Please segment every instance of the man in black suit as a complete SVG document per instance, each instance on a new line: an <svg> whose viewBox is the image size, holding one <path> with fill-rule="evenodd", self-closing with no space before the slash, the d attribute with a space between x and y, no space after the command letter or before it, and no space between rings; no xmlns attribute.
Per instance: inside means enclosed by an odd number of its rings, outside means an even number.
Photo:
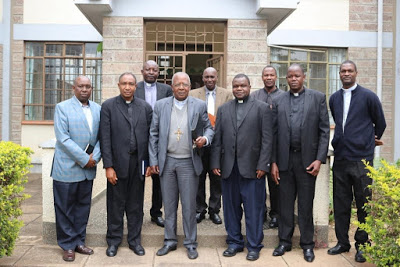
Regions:
<svg viewBox="0 0 400 267"><path fill-rule="evenodd" d="M243 236L241 232L241 219L243 215L242 204L244 208L246 222L247 244L248 253L246 259L253 261L259 259L259 253L262 247L264 210L266 196L265 187L265 173L269 171L272 148L273 136L271 111L266 104L249 96L251 85L248 77L243 74L237 74L232 81L232 89L235 99L224 104L218 109L215 130L215 135L212 147L210 164L214 174L222 177L222 188L224 219L225 227L228 235L226 241L229 247L223 252L223 256L231 257L242 251L244 246Z"/></svg>
<svg viewBox="0 0 400 267"><path fill-rule="evenodd" d="M280 199L279 246L273 251L273 256L281 256L292 248L292 237L294 229L294 206L297 195L298 203L298 220L300 232L300 245L303 249L304 259L309 262L313 261L315 257L313 252L314 244L313 204L315 189L315 183L321 164L325 163L328 151L329 133L329 120L325 95L315 90L309 89L303 86L305 75L300 65L294 64L288 68L286 79L291 90L276 98L274 116L277 128L271 168L271 174L280 188Z"/></svg>
<svg viewBox="0 0 400 267"><path fill-rule="evenodd" d="M106 252L107 256L112 257L117 254L118 247L122 241L123 233L123 221L124 213L126 213L128 230L128 244L130 249L136 254L140 256L144 255L145 251L141 245L141 229L143 221L144 177L151 174L148 165L148 150L149 130L152 117L152 110L150 105L143 100L138 98L134 98L134 94L136 87L136 77L131 73L124 73L120 76L118 86L120 91L120 95L105 101L102 106L100 121L100 143L107 180L107 233L106 237L108 245Z"/></svg>
<svg viewBox="0 0 400 267"><path fill-rule="evenodd" d="M159 75L159 66L154 60L150 60L145 62L141 71L144 81L139 82L136 89L135 93L135 97L142 99L149 103L153 109L155 102L163 98L167 97L172 96L172 89L169 85L162 83L156 82ZM150 210L151 220L161 227L164 227L164 220L162 217L162 196L160 184L160 179L158 174L152 174L152 206Z"/></svg>

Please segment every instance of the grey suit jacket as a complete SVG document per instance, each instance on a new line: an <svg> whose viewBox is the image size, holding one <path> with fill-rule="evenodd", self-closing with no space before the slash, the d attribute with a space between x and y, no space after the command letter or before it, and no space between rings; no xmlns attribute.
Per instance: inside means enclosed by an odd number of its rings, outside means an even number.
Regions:
<svg viewBox="0 0 400 267"><path fill-rule="evenodd" d="M157 95L156 99L159 100L173 95L171 86L170 86L167 84L156 82L157 94ZM139 98L145 100L145 96L144 81L142 81L138 83L137 84L136 90L134 95Z"/></svg>
<svg viewBox="0 0 400 267"><path fill-rule="evenodd" d="M314 160L319 160L323 163L325 163L327 155L328 149L330 128L329 123L329 119L325 95L315 90L305 88L305 94L303 120L301 126L301 150L304 169L310 165ZM276 143L274 147L273 161L276 162L280 171L287 171L289 164L290 138L290 91L287 91L279 96L275 102L275 114L277 126L275 139Z"/></svg>
<svg viewBox="0 0 400 267"><path fill-rule="evenodd" d="M150 166L159 166L160 176L162 175L167 154L168 140L172 108L174 104L173 101L174 97L168 97L156 102L153 113L153 117L150 129L149 152L150 162ZM192 145L192 141L191 128L194 128L196 122L203 124L202 131L197 133L200 136L206 136L211 144L214 134L214 132L208 118L207 109L205 102L201 100L188 96L188 128L184 130L184 134L191 147ZM203 169L201 158L199 155L192 150L191 153L193 163L196 174L200 175Z"/></svg>
<svg viewBox="0 0 400 267"><path fill-rule="evenodd" d="M141 99L135 97L133 109L135 115L133 121L130 121L128 116L123 98L119 95L105 101L102 105L100 117L100 146L102 154L104 168L113 167L118 178L128 178L130 153L129 155L130 145L130 124L134 123L135 134L137 142L138 164L141 174L146 171L142 168L142 161L148 162L148 147L149 129L152 117L152 108L148 103ZM141 179L145 178L142 174Z"/></svg>
<svg viewBox="0 0 400 267"><path fill-rule="evenodd" d="M221 169L222 174L222 178L228 178L232 171L236 156L240 174L246 178L256 178L256 170L269 171L271 158L273 136L272 123L272 112L266 103L257 100L251 97L249 97L242 121L237 126L236 109L236 100L232 100L224 104L218 109L215 132L214 140L212 144L210 165L212 169Z"/></svg>

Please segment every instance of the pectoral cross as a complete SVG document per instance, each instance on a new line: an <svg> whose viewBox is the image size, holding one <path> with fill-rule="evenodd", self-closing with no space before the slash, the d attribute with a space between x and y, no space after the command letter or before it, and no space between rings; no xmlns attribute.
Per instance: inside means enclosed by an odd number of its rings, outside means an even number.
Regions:
<svg viewBox="0 0 400 267"><path fill-rule="evenodd" d="M180 129L178 126L178 130L175 132L173 133L177 135L177 141L180 141L180 139L183 134L183 133Z"/></svg>

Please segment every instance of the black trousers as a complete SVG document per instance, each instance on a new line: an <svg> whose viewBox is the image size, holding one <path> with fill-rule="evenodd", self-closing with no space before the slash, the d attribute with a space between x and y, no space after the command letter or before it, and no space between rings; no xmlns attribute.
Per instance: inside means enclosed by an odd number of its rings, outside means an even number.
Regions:
<svg viewBox="0 0 400 267"><path fill-rule="evenodd" d="M203 170L199 178L199 184L196 199L196 212L205 214L207 211L207 206L208 208L208 213L211 214L215 213L219 213L221 208L221 197L222 193L221 188L221 177L214 174L210 168L210 158L211 148L207 147L203 149L202 161L203 165ZM206 202L206 187L205 189L206 181L206 177L208 173L210 181L210 192L208 207Z"/></svg>
<svg viewBox="0 0 400 267"><path fill-rule="evenodd" d="M313 239L314 234L313 213L313 202L314 198L316 177L313 176L307 173L303 166L301 152L295 152L291 151L289 154L289 166L288 171L280 171L280 187L279 185L280 208L279 234L280 244L288 246L292 245L292 238L295 226L294 215L294 209L296 197L297 195L298 203L298 223L300 231L300 246L304 249L314 248L315 245Z"/></svg>
<svg viewBox="0 0 400 267"><path fill-rule="evenodd" d="M152 176L151 174L152 182L152 205L150 210L150 214L152 218L161 217L162 215L162 210L161 212L162 204L162 193L160 183L160 179L159 175L155 174L153 174Z"/></svg>
<svg viewBox="0 0 400 267"><path fill-rule="evenodd" d="M351 213L351 207L353 199L353 193L356 202L358 222L364 223L367 215L363 207L367 200L372 195L368 185L372 184L372 179L366 175L368 172L363 163L360 161L335 160L333 166L333 196L334 208L335 230L338 243L347 248L350 248L349 236L348 235ZM356 242L356 249L361 244L368 242L368 234L363 230L357 229L354 237ZM372 166L372 161L368 163Z"/></svg>
<svg viewBox="0 0 400 267"><path fill-rule="evenodd" d="M269 214L270 218L275 218L279 216L279 185L277 185L273 179L271 174L269 173L267 173L267 179L269 191L270 205L270 209ZM265 205L265 219L263 220L266 220L267 216L267 205Z"/></svg>
<svg viewBox="0 0 400 267"><path fill-rule="evenodd" d="M141 244L141 231L143 220L144 183L139 173L139 169L137 165L137 155L131 155L129 165L129 177L123 178L119 177L116 185L107 182L107 233L106 238L108 245L114 245L119 246L122 241L123 233L123 221L124 213L126 214L127 220L128 235L127 240L130 246Z"/></svg>
<svg viewBox="0 0 400 267"><path fill-rule="evenodd" d="M56 229L58 245L64 250L74 249L79 245L85 245L86 229L90 212L92 191L93 180L86 180L79 182L74 182L70 183L53 180L53 187L54 203L56 219Z"/></svg>

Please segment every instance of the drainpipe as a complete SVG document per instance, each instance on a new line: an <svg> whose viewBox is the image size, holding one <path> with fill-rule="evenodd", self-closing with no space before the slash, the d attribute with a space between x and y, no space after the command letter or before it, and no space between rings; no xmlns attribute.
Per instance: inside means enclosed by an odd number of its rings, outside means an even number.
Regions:
<svg viewBox="0 0 400 267"><path fill-rule="evenodd" d="M378 21L377 42L377 94L378 98L382 101L382 64L383 42L383 0L378 0ZM375 158L379 158L380 156L380 148L378 145L375 150Z"/></svg>
<svg viewBox="0 0 400 267"><path fill-rule="evenodd" d="M10 57L11 49L11 0L4 0L3 3L3 65L3 70L2 93L2 123L1 127L2 131L2 140L6 141L10 140L10 82L10 77L11 55Z"/></svg>
<svg viewBox="0 0 400 267"><path fill-rule="evenodd" d="M395 35L394 43L393 47L395 52L395 87L394 91L395 95L394 103L394 117L393 115L394 131L392 137L394 141L394 162L400 159L400 105L395 103L400 103L400 44L400 0L396 0L395 19L395 30L394 37Z"/></svg>

